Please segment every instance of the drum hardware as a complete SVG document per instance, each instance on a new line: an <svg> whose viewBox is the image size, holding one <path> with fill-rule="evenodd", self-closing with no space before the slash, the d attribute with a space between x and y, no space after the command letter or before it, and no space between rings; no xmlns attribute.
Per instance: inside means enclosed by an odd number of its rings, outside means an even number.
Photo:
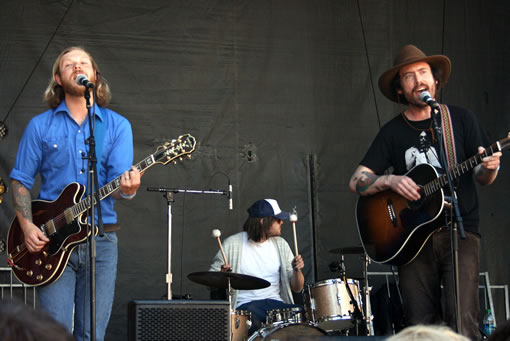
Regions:
<svg viewBox="0 0 510 341"><path fill-rule="evenodd" d="M284 308L268 310L266 313L266 322L265 326L269 326L278 324L283 323L292 323L296 324L305 322L304 316L304 310L300 307L292 307L290 308Z"/></svg>
<svg viewBox="0 0 510 341"><path fill-rule="evenodd" d="M246 310L236 310L231 313L231 341L243 341L247 340L249 330L251 326L251 312Z"/></svg>
<svg viewBox="0 0 510 341"><path fill-rule="evenodd" d="M348 312L352 318L352 322L356 330L356 334L360 335L358 328L362 322L364 326L365 335L374 335L373 328L373 316L371 315L370 298L370 294L371 288L368 283L368 266L370 263L370 259L365 252L364 248L360 246L354 247L343 247L329 250L330 253L336 254L340 254L340 261L331 262L329 266L331 271L335 272L339 272L340 276L345 287L345 291L350 299L350 305L352 305L353 310ZM351 285L349 285L349 280L346 276L345 261L343 256L347 254L361 254L363 262L363 277L364 285L361 291L353 290ZM359 303L363 302L362 296L365 303L361 309Z"/></svg>
<svg viewBox="0 0 510 341"><path fill-rule="evenodd" d="M251 313L247 322L246 319L246 314L237 314L232 305L233 290L254 290L269 287L270 283L263 279L256 277L238 273L228 272L222 272L207 271L203 272L196 272L188 274L187 278L194 282L211 287L228 290L228 298L231 317L229 320L229 331L230 329L229 341L244 341L248 335L248 330L251 325ZM242 324L241 319L245 322Z"/></svg>
<svg viewBox="0 0 510 341"><path fill-rule="evenodd" d="M312 284L307 286L304 293L305 299L305 305L308 319L319 327L329 332L345 330L353 326L353 315L355 311L355 302L358 307L361 303L361 299L358 281L349 279L334 278L336 279L329 279ZM349 292L345 287L349 286ZM350 290L352 296L348 295Z"/></svg>
<svg viewBox="0 0 510 341"><path fill-rule="evenodd" d="M248 341L271 340L285 341L294 339L295 336L323 336L328 334L325 331L315 325L311 323L284 323L280 324L264 327L260 329L250 336Z"/></svg>
<svg viewBox="0 0 510 341"><path fill-rule="evenodd" d="M373 320L373 316L371 312L370 299L370 292L372 288L369 286L368 277L368 266L370 263L370 259L367 253L364 253L362 257L364 266L364 286L363 290L365 301L364 309L365 308L364 314L365 318L366 335L370 336L374 335Z"/></svg>

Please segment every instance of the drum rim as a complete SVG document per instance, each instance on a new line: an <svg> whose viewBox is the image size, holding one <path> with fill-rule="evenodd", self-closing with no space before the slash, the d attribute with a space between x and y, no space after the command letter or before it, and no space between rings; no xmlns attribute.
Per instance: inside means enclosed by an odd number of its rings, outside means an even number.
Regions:
<svg viewBox="0 0 510 341"><path fill-rule="evenodd" d="M271 331L280 329L287 326L301 325L305 325L313 328L318 330L324 334L325 335L327 335L327 330L324 329L314 323L310 322L292 323L286 322L275 325L267 326L263 327L254 332L247 340L248 341L252 341L256 339L257 337L261 337L263 340L266 336L270 335L270 333L262 334L259 333L261 332L263 333L265 329L270 329ZM273 326L275 328L270 328Z"/></svg>
<svg viewBox="0 0 510 341"><path fill-rule="evenodd" d="M334 284L338 283L342 284L346 283L340 278L334 278L332 279L327 279L310 284L307 285L307 287L311 288ZM346 278L347 284L354 284L358 286L359 286L359 281L351 278Z"/></svg>

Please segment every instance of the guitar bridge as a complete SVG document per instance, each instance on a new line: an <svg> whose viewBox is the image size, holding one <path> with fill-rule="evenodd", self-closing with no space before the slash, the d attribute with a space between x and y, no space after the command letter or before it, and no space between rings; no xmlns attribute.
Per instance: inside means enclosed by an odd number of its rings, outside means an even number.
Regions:
<svg viewBox="0 0 510 341"><path fill-rule="evenodd" d="M390 197L387 201L387 208L389 217L394 227L397 227L398 225L397 221L397 217L395 213L393 202L391 198Z"/></svg>

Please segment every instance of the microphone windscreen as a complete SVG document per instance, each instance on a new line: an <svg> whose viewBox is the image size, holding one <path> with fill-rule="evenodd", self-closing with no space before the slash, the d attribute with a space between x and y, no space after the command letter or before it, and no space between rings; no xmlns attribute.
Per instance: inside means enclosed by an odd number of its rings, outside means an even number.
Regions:
<svg viewBox="0 0 510 341"><path fill-rule="evenodd" d="M76 82L80 85L82 85L84 80L88 80L87 79L86 75L82 74L78 74L76 77Z"/></svg>
<svg viewBox="0 0 510 341"><path fill-rule="evenodd" d="M424 91L422 92L421 92L419 96L420 100L423 100L421 101L426 102L427 99L432 97L428 91Z"/></svg>

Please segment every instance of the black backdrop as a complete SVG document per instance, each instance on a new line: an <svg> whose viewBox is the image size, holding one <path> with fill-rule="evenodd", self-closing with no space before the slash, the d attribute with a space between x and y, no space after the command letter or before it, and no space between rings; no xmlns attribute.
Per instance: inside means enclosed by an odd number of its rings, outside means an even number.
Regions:
<svg viewBox="0 0 510 341"><path fill-rule="evenodd" d="M167 248L167 204L162 195L144 190L150 185L186 189L226 189L229 177L234 189L234 210L229 211L226 196L177 194L173 208L172 250L173 294L189 294L198 299L209 298L207 289L186 279L188 273L206 270L218 246L210 231L219 227L223 238L240 230L250 204L261 197L276 197L284 209L296 208L300 218L297 224L299 248L305 259L307 284L336 276L327 265L337 257L327 251L333 248L360 245L355 225L354 209L357 196L348 192L348 180L380 126L402 109L384 98L375 85L380 74L392 65L393 56L403 44L413 43L429 54L446 53L453 62L452 77L441 95L441 102L461 105L476 112L492 142L505 136L510 127L510 74L509 31L510 4L506 1L460 0L427 2L380 0L339 1L335 0L252 1L240 0L178 1L9 0L3 1L0 17L0 117L9 127L9 135L0 142L0 177L7 180L24 127L32 116L46 109L40 100L57 54L66 47L79 44L89 50L98 62L114 93L111 107L129 119L134 129L135 163L154 151L161 142L189 132L199 140L192 158L176 165L156 166L147 172L135 201L117 203L122 229L119 235L119 265L114 308L106 339L126 340L127 302L133 299L158 299L166 296ZM508 156L503 156L501 174L494 185L481 190L482 271L489 271L493 283L506 284L510 276L506 246L510 216L507 198L509 193ZM9 194L0 208L0 231L4 239L14 212ZM362 274L359 256L347 256L347 270L352 278ZM290 224L285 225L284 237L293 245ZM388 271L386 266L372 264L369 271ZM498 308L498 317L503 318L502 308Z"/></svg>

